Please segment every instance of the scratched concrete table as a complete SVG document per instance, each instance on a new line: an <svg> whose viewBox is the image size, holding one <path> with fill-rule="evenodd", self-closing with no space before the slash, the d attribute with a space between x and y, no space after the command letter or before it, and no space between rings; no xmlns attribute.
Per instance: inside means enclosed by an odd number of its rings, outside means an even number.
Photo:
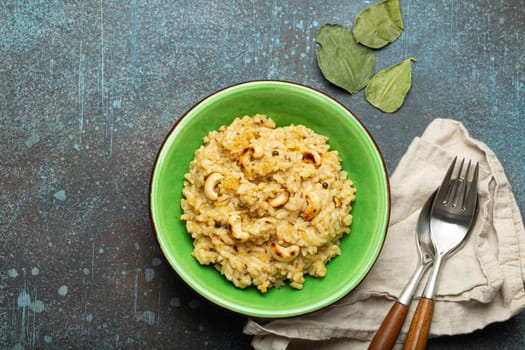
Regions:
<svg viewBox="0 0 525 350"><path fill-rule="evenodd" d="M164 260L155 239L148 215L148 186L151 169L161 142L176 120L195 102L218 89L242 81L257 79L280 79L301 82L326 92L353 110L370 130L383 152L388 168L392 171L409 144L436 116L461 120L473 136L487 143L502 160L523 214L525 209L524 70L525 13L522 0L495 1L481 0L402 1L406 30L398 41L377 53L378 70L413 55L413 87L403 108L394 115L383 114L366 103L362 92L352 96L324 81L316 65L314 37L320 25L329 22L351 26L353 17L372 1L292 1L288 2L242 1L73 1L28 1L4 0L0 5L0 170L0 349L248 349L250 338L241 334L245 318L214 307L187 287ZM428 348L495 349L521 349L525 347L525 313L506 322L493 325L469 335L432 340Z"/></svg>

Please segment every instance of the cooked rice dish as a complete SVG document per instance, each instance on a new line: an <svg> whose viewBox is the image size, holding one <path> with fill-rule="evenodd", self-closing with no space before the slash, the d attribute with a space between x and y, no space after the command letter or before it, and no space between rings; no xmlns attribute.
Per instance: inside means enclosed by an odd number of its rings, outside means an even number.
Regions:
<svg viewBox="0 0 525 350"><path fill-rule="evenodd" d="M192 254L202 265L212 265L237 287L244 288L254 284L263 294L271 287L281 287L288 282L291 287L301 290L306 274L316 277L324 277L327 272L326 265L330 259L340 254L339 241L345 233L349 233L352 220L351 205L355 198L355 190L351 181L341 167L341 160L337 151L331 150L327 138L302 125L293 125L276 128L274 121L263 115L235 119L232 124L211 132L204 138L203 144L195 153L188 172L185 176L182 204L183 213L181 217L193 239L194 250Z"/></svg>

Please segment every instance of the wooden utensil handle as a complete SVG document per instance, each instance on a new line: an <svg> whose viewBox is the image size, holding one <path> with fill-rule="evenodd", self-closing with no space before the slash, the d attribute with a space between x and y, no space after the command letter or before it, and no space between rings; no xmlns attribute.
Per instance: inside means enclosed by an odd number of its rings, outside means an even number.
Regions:
<svg viewBox="0 0 525 350"><path fill-rule="evenodd" d="M419 302L409 328L406 341L403 350L425 350L433 315L434 307L434 301L431 299L421 298Z"/></svg>
<svg viewBox="0 0 525 350"><path fill-rule="evenodd" d="M377 332L371 342L368 349L371 350L389 350L393 348L408 312L408 307L396 301L393 305L383 321Z"/></svg>

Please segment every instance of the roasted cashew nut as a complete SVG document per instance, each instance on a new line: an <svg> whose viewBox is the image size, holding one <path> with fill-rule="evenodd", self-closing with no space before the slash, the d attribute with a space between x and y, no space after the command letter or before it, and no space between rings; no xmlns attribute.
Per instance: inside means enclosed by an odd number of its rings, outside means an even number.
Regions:
<svg viewBox="0 0 525 350"><path fill-rule="evenodd" d="M246 167L253 157L254 158L261 158L263 155L263 150L261 146L251 144L245 148L241 153L239 160L239 163L241 167Z"/></svg>
<svg viewBox="0 0 525 350"><path fill-rule="evenodd" d="M306 162L309 162L313 164L317 167L321 164L321 157L319 153L315 151L305 151L303 154L302 160Z"/></svg>
<svg viewBox="0 0 525 350"><path fill-rule="evenodd" d="M300 251L299 247L295 245L292 245L288 247L284 247L275 242L271 242L269 246L271 254L276 260L283 262L288 262L292 260L298 256Z"/></svg>
<svg viewBox="0 0 525 350"><path fill-rule="evenodd" d="M320 201L318 195L314 192L310 192L305 195L307 205L304 211L303 216L304 220L308 221L312 219L319 212L320 208Z"/></svg>
<svg viewBox="0 0 525 350"><path fill-rule="evenodd" d="M204 186L204 192L207 198L211 200L217 200L218 198L218 194L215 189L219 182L223 179L223 175L222 175L218 173L212 173L206 178Z"/></svg>
<svg viewBox="0 0 525 350"><path fill-rule="evenodd" d="M277 196L268 200L268 203L271 207L276 208L284 205L288 202L290 195L289 191L285 189L282 189Z"/></svg>
<svg viewBox="0 0 525 350"><path fill-rule="evenodd" d="M236 214L231 214L228 220L228 223L232 236L237 239L243 242L249 239L249 235L248 233L243 231L242 228L241 222L241 218L240 216Z"/></svg>

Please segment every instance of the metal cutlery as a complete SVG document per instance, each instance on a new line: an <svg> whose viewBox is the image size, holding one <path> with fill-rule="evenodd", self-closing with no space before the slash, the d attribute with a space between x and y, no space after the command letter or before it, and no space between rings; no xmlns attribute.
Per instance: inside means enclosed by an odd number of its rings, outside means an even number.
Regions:
<svg viewBox="0 0 525 350"><path fill-rule="evenodd" d="M442 183L437 192L430 215L430 236L435 250L434 265L430 276L418 305L411 323L405 344L404 350L425 349L434 311L434 296L441 267L445 259L455 252L465 239L473 224L477 211L478 196L477 191L479 164L475 165L471 181L470 179L472 167L470 160L464 171L465 162L464 158L456 172L455 169L457 158L455 158L448 170Z"/></svg>
<svg viewBox="0 0 525 350"><path fill-rule="evenodd" d="M435 191L427 200L420 212L417 223L416 230L416 245L418 253L418 264L409 281L396 301L392 306L372 340L369 346L369 350L378 350L391 349L394 345L408 313L409 307L415 292L425 272L432 263L434 254L434 250L430 235L430 212L436 193Z"/></svg>

